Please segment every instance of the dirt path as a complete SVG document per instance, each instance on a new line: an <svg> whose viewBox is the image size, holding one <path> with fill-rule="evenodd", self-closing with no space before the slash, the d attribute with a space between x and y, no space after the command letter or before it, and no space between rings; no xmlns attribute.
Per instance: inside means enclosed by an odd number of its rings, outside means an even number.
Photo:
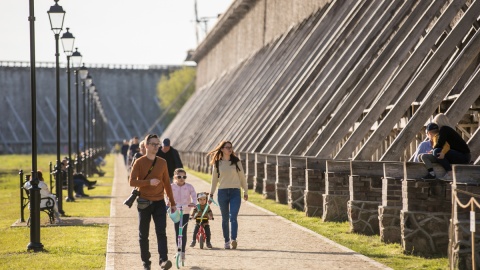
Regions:
<svg viewBox="0 0 480 270"><path fill-rule="evenodd" d="M391 269L383 265L338 244L326 238L261 208L249 203L242 202L239 218L238 249L234 250L222 250L223 244L220 210L217 206L213 206L215 220L211 222L212 240L213 249L207 249L191 248L187 245L185 266L180 269L330 269ZM111 214L107 248L106 269L143 269L138 244L138 221L137 212L134 206L130 209L122 203L129 196L131 189L127 183L127 172L122 164L123 159L118 155L115 166L115 175L112 192ZM172 221L167 220L167 231L169 251L169 259L173 262L176 249L174 228ZM209 191L209 184L189 174L187 181L193 185L197 191ZM152 223L150 234L150 250L152 254L152 265L159 260L156 250L156 240ZM188 243L192 240L193 226L188 227ZM157 265L151 269L161 269Z"/></svg>

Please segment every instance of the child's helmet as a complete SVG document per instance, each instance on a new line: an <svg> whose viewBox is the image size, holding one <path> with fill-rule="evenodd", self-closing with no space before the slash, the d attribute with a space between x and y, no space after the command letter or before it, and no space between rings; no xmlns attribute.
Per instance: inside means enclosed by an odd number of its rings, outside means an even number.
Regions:
<svg viewBox="0 0 480 270"><path fill-rule="evenodd" d="M197 200L201 198L207 198L208 197L208 193L204 192L199 192L201 193L197 193Z"/></svg>
<svg viewBox="0 0 480 270"><path fill-rule="evenodd" d="M167 211L167 212L169 216L172 220L174 223L178 223L180 220L180 212L181 211L177 210L176 211L172 213L171 210L171 206Z"/></svg>

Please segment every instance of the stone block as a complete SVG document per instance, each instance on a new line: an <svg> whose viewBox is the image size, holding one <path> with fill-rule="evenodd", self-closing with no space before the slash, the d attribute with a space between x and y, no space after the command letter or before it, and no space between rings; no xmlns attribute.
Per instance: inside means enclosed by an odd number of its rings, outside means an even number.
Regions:
<svg viewBox="0 0 480 270"><path fill-rule="evenodd" d="M288 204L288 187L286 183L275 183L275 198L276 202L283 204Z"/></svg>
<svg viewBox="0 0 480 270"><path fill-rule="evenodd" d="M448 252L448 230L451 213L447 212L424 212L408 211L402 210L400 214L401 222L401 236L402 246L405 252L428 257L439 255L446 256Z"/></svg>
<svg viewBox="0 0 480 270"><path fill-rule="evenodd" d="M323 193L318 191L310 191L306 190L304 198L305 198L304 206L304 210L307 216L311 217L312 216L316 216L321 217L323 214Z"/></svg>
<svg viewBox="0 0 480 270"><path fill-rule="evenodd" d="M379 229L381 241L388 243L401 243L401 236L400 215L401 207L379 206L378 210L379 214L378 219L379 217Z"/></svg>
<svg viewBox="0 0 480 270"><path fill-rule="evenodd" d="M322 217L323 221L347 221L348 219L347 203L349 200L349 195L339 195L323 194L323 213Z"/></svg>
<svg viewBox="0 0 480 270"><path fill-rule="evenodd" d="M288 206L292 209L301 210L299 211L304 211L304 186L295 186L289 185L288 188Z"/></svg>
<svg viewBox="0 0 480 270"><path fill-rule="evenodd" d="M379 235L379 230L378 207L380 204L380 202L363 201L348 201L347 205L348 213L348 219L350 223L351 232L353 232L368 235Z"/></svg>

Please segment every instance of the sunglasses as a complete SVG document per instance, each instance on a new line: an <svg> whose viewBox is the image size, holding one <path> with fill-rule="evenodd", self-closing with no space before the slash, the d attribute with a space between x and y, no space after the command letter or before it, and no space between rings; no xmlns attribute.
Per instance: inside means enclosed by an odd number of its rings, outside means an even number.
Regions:
<svg viewBox="0 0 480 270"><path fill-rule="evenodd" d="M187 178L186 174L185 176L176 175L175 177L178 179L182 179L183 177L183 179L187 179Z"/></svg>
<svg viewBox="0 0 480 270"><path fill-rule="evenodd" d="M222 148L229 150L234 148L230 146L228 147L226 146Z"/></svg>

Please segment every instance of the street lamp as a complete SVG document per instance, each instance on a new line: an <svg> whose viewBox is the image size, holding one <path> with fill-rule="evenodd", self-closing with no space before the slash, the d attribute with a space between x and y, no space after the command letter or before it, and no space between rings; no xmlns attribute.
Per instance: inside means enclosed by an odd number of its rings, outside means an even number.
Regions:
<svg viewBox="0 0 480 270"><path fill-rule="evenodd" d="M67 57L67 115L68 121L67 119L68 131L68 163L67 174L68 178L67 182L68 188L68 194L66 200L67 202L71 202L75 200L73 194L73 175L71 157L72 148L71 137L71 92L70 59L73 54L73 50L75 38L72 33L69 32L69 28L67 26L66 30L68 30L62 35L61 39L64 52Z"/></svg>
<svg viewBox="0 0 480 270"><path fill-rule="evenodd" d="M87 125L87 144L88 154L86 162L86 174L89 175L91 170L90 166L91 162L90 160L92 156L92 139L91 141L92 135L91 137L92 129L92 118L93 98L94 92L96 91L96 87L94 83L91 83L91 84L88 90L89 90L89 94L87 97L87 113L88 111L87 120L88 118Z"/></svg>
<svg viewBox="0 0 480 270"><path fill-rule="evenodd" d="M76 84L76 139L76 143L77 141L76 148L76 171L78 174L81 170L81 166L81 162L80 155L81 157L80 148L80 140L79 133L80 135L79 106L79 97L78 78L79 75L83 86L85 84L85 80L88 74L88 69L83 65L82 67L75 69L76 79L75 86ZM81 54L77 51L73 54L78 53L80 56L80 61L78 61L78 66L80 65L81 61Z"/></svg>
<svg viewBox="0 0 480 270"><path fill-rule="evenodd" d="M88 165L87 158L87 151L86 153L87 147L87 110L86 106L87 102L88 90L91 85L93 80L91 75L89 74L88 74L85 80L83 92L83 146L84 150L83 159L83 164L82 168L85 175L87 175L87 163Z"/></svg>
<svg viewBox="0 0 480 270"><path fill-rule="evenodd" d="M60 158L60 86L59 63L59 33L62 31L65 12L62 7L58 5L58 0L54 0L56 5L50 7L50 10L47 12L49 17L51 28L54 34L55 38L56 52L55 50L56 64L56 126L57 139L56 146L57 153L56 170L55 169L56 176L56 194L57 198L63 198L62 189ZM59 213L64 214L63 207L62 199L58 199L58 207Z"/></svg>
<svg viewBox="0 0 480 270"><path fill-rule="evenodd" d="M40 189L38 186L39 181L37 174L37 143L36 136L37 138L36 121L36 91L35 48L35 29L34 0L29 0L29 17L28 19L30 23L30 59L31 91L31 98L32 136L32 187L30 190L30 242L27 246L27 250L39 251L43 250L43 245L40 241Z"/></svg>

